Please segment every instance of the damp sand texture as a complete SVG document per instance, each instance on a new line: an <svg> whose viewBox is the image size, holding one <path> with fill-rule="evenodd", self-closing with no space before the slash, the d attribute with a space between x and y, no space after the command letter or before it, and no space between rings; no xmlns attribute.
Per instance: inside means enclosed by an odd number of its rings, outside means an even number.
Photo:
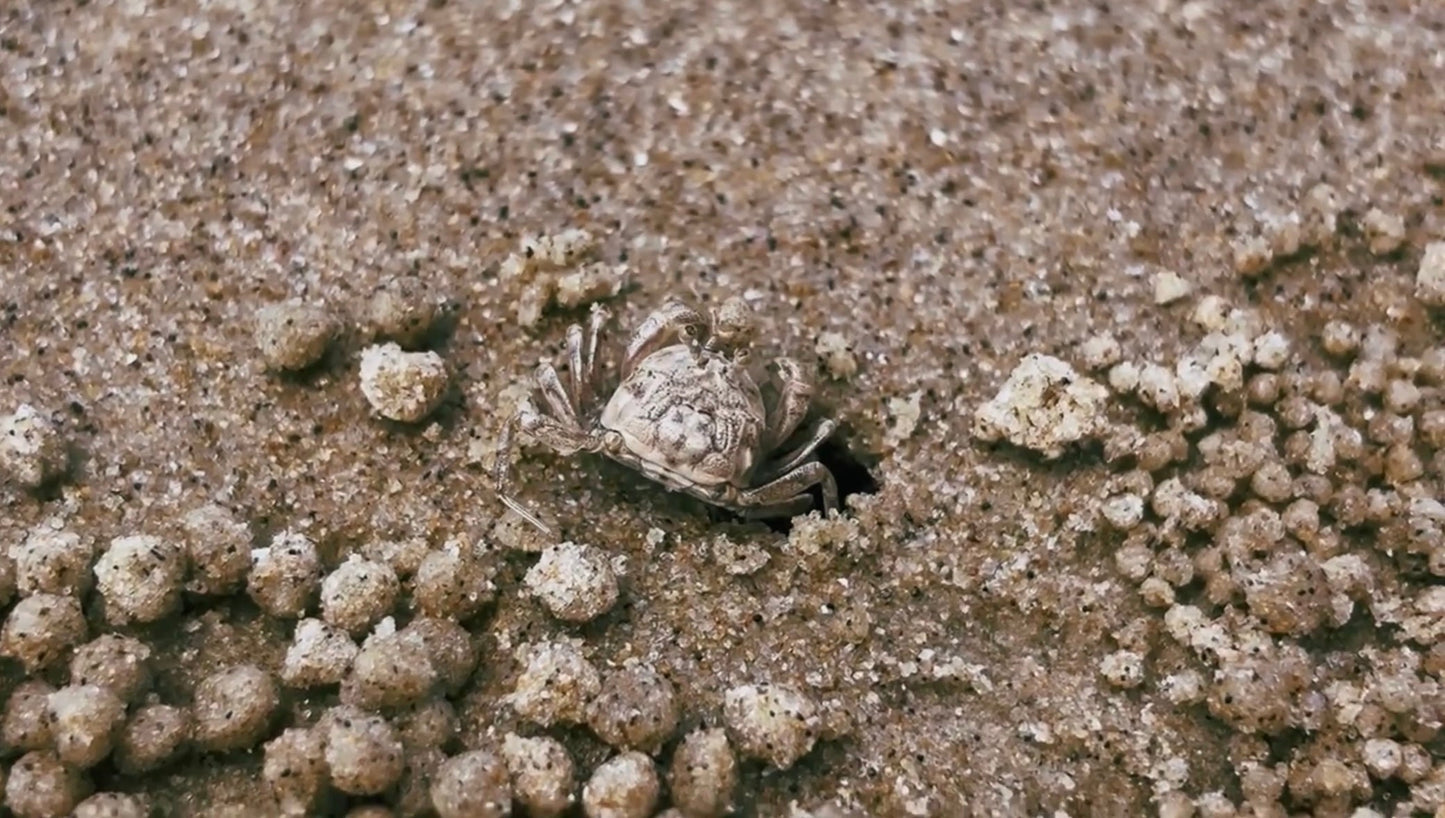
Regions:
<svg viewBox="0 0 1445 818"><path fill-rule="evenodd" d="M5 801L15 815L470 815L707 816L1406 816L1443 807L1445 347L1445 126L1445 8L1430 2L805 3L140 2L20 3L0 8L0 729ZM543 360L565 367L566 328L605 302L619 340L671 295L748 302L758 320L757 363L792 355L815 377L817 409L840 424L824 455L853 493L842 516L771 525L732 519L595 456L564 457L530 444L515 450L516 496L555 530L550 538L504 511L490 483L498 434Z"/></svg>

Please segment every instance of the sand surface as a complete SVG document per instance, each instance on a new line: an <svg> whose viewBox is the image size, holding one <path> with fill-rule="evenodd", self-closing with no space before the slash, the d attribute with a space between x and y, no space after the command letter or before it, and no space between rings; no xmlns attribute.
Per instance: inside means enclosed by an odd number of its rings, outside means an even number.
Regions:
<svg viewBox="0 0 1445 818"><path fill-rule="evenodd" d="M68 479L39 494L8 483L0 494L0 544L52 519L99 545L138 532L173 538L181 515L212 501L234 510L261 546L288 529L314 539L330 567L369 541L408 536L475 543L494 553L496 599L468 623L481 661L454 703L459 727L448 751L491 745L509 731L560 738L584 777L614 751L584 727L540 729L508 708L521 644L575 635L599 669L644 661L675 683L683 711L675 736L720 721L725 690L763 680L795 686L819 705L817 747L787 771L744 759L736 814L982 815L1299 814L1428 814L1445 803L1443 654L1430 590L1445 572L1435 508L1444 465L1427 415L1443 406L1433 308L1415 287L1426 245L1445 238L1445 6L1429 2L806 3L712 2L27 2L0 7L0 415L28 403L52 418L76 452ZM841 520L795 524L793 534L725 518L603 460L522 449L517 496L567 538L607 550L624 572L618 606L585 626L561 624L524 591L535 553L509 548L493 527L503 513L488 477L498 431L538 362L563 359L567 325L586 319L584 306L550 306L532 323L518 313L552 272L506 275L526 239L577 229L594 237L593 260L627 281L609 304L619 342L668 296L748 300L760 325L755 360L792 355L818 380L817 407L842 427L826 455L849 491L878 482ZM1054 355L1104 385L1082 349L1112 335L1123 361L1178 370L1210 331L1246 343L1278 331L1289 350L1274 387L1219 386L1162 410L1112 385L1106 427L1054 458L974 436L974 415L1029 353ZM186 706L201 676L238 661L279 668L295 623L262 614L248 597L187 597L181 612L153 625L112 627L87 595L91 636L118 629L154 647L155 700ZM357 383L368 305L377 287L400 278L454 309L427 341L450 368L453 393L417 425L378 420ZM147 794L165 815L268 814L260 751L185 754L153 774L122 776L105 761L88 772L98 790ZM319 365L297 376L269 371L254 341L257 311L292 297L331 311L346 330ZM1282 495L1212 470L1200 442L1212 434L1258 439L1287 471ZM1302 451L1325 406L1360 442L1322 468ZM273 729L312 723L338 699L336 689L287 690ZM1374 341L1329 356L1320 336L1327 321L1346 321ZM1288 530L1236 544L1229 521L1273 516ZM1141 516L1113 526L1100 510L1120 493L1144 500ZM1417 386L1414 401L1383 402L1395 380ZM1292 581L1312 608L1270 596ZM0 659L0 692L27 674ZM1199 498L1213 503L1200 520L1174 514ZM332 812L391 797L331 801ZM1232 683L1260 712L1239 713ZM1266 371L1244 353L1245 380ZM725 563L766 557L751 573Z"/></svg>

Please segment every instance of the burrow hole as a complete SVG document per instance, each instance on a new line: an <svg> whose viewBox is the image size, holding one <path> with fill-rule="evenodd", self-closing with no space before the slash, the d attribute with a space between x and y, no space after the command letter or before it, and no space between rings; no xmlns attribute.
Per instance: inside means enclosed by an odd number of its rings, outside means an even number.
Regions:
<svg viewBox="0 0 1445 818"><path fill-rule="evenodd" d="M871 471L877 466L877 457L869 453L855 450L848 442L848 432L840 425L839 429L821 444L816 451L817 458L833 475L838 488L840 510L847 510L846 499L856 494L874 494L879 490L879 484ZM774 531L785 534L791 531L793 518L781 517L761 520ZM819 487L811 489L813 499L812 510L821 512L823 505L823 493Z"/></svg>

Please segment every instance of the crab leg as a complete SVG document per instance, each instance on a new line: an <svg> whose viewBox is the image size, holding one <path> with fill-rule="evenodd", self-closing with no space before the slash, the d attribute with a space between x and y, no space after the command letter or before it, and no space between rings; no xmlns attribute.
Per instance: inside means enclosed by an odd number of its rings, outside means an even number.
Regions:
<svg viewBox="0 0 1445 818"><path fill-rule="evenodd" d="M606 324L612 317L611 311L600 305L594 305L590 312L588 329L585 348L586 354L586 362L588 369L594 373L597 371L598 361L597 355L602 332Z"/></svg>
<svg viewBox="0 0 1445 818"><path fill-rule="evenodd" d="M735 499L738 509L772 506L790 503L814 486L821 487L823 495L823 513L827 514L837 508L839 504L837 485L832 474L820 461L810 461L777 479L755 488L740 492Z"/></svg>
<svg viewBox="0 0 1445 818"><path fill-rule="evenodd" d="M790 438L806 415L812 398L814 389L801 364L791 358L778 358L775 362L781 389L773 414L768 423L768 436L764 443L769 450L780 446Z"/></svg>
<svg viewBox="0 0 1445 818"><path fill-rule="evenodd" d="M631 374L637 363L670 341L673 333L680 333L687 337L705 323L703 316L683 302L676 300L670 300L661 307L649 315L631 337L626 348L621 368L621 377L625 379Z"/></svg>
<svg viewBox="0 0 1445 818"><path fill-rule="evenodd" d="M523 431L563 456L570 456L579 452L597 453L603 449L605 432L587 432L574 425L569 425L552 418L523 409L519 414L519 426Z"/></svg>
<svg viewBox="0 0 1445 818"><path fill-rule="evenodd" d="M792 471L814 454L816 450L836 429L836 423L830 419L822 419L806 441L774 465L769 465L760 471L757 478L759 482L770 481L778 476Z"/></svg>
<svg viewBox="0 0 1445 818"><path fill-rule="evenodd" d="M579 427L577 409L573 403L573 396L569 395L552 364L544 364L539 365L534 375L535 384L552 413L562 422L573 427Z"/></svg>
<svg viewBox="0 0 1445 818"><path fill-rule="evenodd" d="M516 430L526 409L515 414L504 424L499 439L493 466L493 478L496 492L503 504L546 535L551 536L553 531L511 495L512 482L511 453Z"/></svg>
<svg viewBox="0 0 1445 818"><path fill-rule="evenodd" d="M611 313L600 306L594 305L589 318L588 326L585 332L579 325L569 326L567 339L572 395L580 418L590 414L595 390L600 372L600 363L597 356L601 332Z"/></svg>
<svg viewBox="0 0 1445 818"><path fill-rule="evenodd" d="M583 337L583 330L580 325L572 324L567 329L566 341L568 356L568 378L571 398L575 405L579 416L585 414L588 398L588 374Z"/></svg>
<svg viewBox="0 0 1445 818"><path fill-rule="evenodd" d="M813 498L807 494L800 494L786 501L774 505L744 508L738 511L739 515L745 519L791 518L807 513L812 506Z"/></svg>
<svg viewBox="0 0 1445 818"><path fill-rule="evenodd" d="M519 428L560 454L570 455L579 451L598 452L604 449L607 437L605 431L586 432L523 406L504 427L499 442L493 472L497 493L504 504L546 534L551 535L552 530L510 495L512 479L510 455L516 429Z"/></svg>

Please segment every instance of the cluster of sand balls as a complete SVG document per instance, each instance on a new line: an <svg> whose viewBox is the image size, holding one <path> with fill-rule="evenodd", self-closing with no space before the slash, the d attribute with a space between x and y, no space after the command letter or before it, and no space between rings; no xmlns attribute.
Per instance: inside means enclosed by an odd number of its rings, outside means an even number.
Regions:
<svg viewBox="0 0 1445 818"><path fill-rule="evenodd" d="M216 752L253 745L265 735L280 698L272 676L252 665L223 668L198 683L191 702L181 706L160 701L153 690L152 648L136 637L117 633L92 633L92 622L116 628L157 622L174 613L186 588L233 590L249 581L251 534L220 506L206 506L183 518L174 538L132 533L101 545L53 520L36 527L0 555L7 579L0 591L7 605L16 596L0 628L0 654L18 663L27 676L5 698L0 740L9 752L19 754L6 781L6 807L21 818L76 814L103 814L107 804L127 815L129 796L102 792L80 806L93 789L91 771L105 763L124 773L142 773L159 768L187 751ZM88 620L87 609L99 613Z"/></svg>
<svg viewBox="0 0 1445 818"><path fill-rule="evenodd" d="M246 665L220 670L200 681L189 706L172 706L159 701L152 690L151 649L133 637L105 634L75 647L70 657L66 684L56 687L37 677L21 682L6 700L0 738L11 752L19 753L6 783L6 805L17 817L34 818L80 814L79 804L93 793L91 771L107 762L122 773L139 774L163 767L187 751L218 752L254 746L266 734L279 700L277 687L269 675L257 667ZM108 793L93 801L129 803L131 797Z"/></svg>
<svg viewBox="0 0 1445 818"><path fill-rule="evenodd" d="M449 701L463 687L478 660L466 630L453 619L419 616L398 630L389 615L378 621L358 648L352 634L367 629L377 609L367 607L368 615L328 612L300 622L281 677L287 685L339 685L341 702L310 727L290 727L265 744L264 776L286 814L305 815L338 793L354 797L381 797L395 792L400 815L431 808L440 816L506 815L516 808L538 816L557 816L579 804L589 818L647 818L662 804L665 780L672 808L683 816L721 816L731 810L739 777L738 753L783 769L811 750L816 738L816 709L803 693L783 686L743 686L728 693L723 711L726 728L698 728L678 741L666 766L658 758L676 737L683 717L673 683L649 664L635 662L604 675L586 658L581 641L564 638L522 647L517 654L522 667L507 703L525 720L542 730L583 725L617 752L582 780L568 750L553 736L508 733L499 741L482 738L455 753L458 725ZM377 599L394 599L395 584L374 578L379 566L353 556L325 580L346 580Z"/></svg>
<svg viewBox="0 0 1445 818"><path fill-rule="evenodd" d="M280 815L312 815L351 800L351 815L558 816L579 810L590 818L647 818L665 807L672 818L709 818L733 812L743 760L786 770L811 751L818 738L817 708L801 690L770 684L737 686L716 703L722 726L699 725L680 736L687 715L673 681L650 663L635 660L600 673L578 639L562 636L522 647L510 705L526 726L522 732L465 734L455 709L483 658L469 626L496 596L494 546L453 537L435 547L417 520L380 520L373 537L345 554L327 556L305 529L285 529L262 542L230 508L207 503L164 525L97 542L59 519L40 524L0 554L0 603L9 607L0 634L0 655L19 663L27 677L6 697L0 739L15 759L3 779L7 808L20 818L149 814L145 798L94 789L110 770L133 776L162 770L188 756L261 750L263 779ZM436 353L420 351L441 316L441 305L408 281L393 281L374 294L362 324L376 343L360 354L361 391L380 416L413 423L434 411L446 387L447 373ZM162 696L154 648L132 633L176 616L184 601L240 595L289 629L290 639L279 665L242 663L198 675L186 701ZM543 543L511 514L491 532L499 545L536 556L520 587L562 630L593 622L615 609L623 593L625 563L597 547L573 542ZM296 299L268 306L257 315L255 341L268 367L298 373L316 366L347 332L346 321L326 307ZM64 472L64 436L39 413L25 406L0 429L0 468L27 488L37 488ZM545 289L547 299L586 299L615 292L616 270L593 266L569 285ZM583 772L553 730L586 729L614 754ZM334 703L307 718L291 713L286 702L297 694L332 696ZM563 270L587 237L571 236L544 247Z"/></svg>
<svg viewBox="0 0 1445 818"><path fill-rule="evenodd" d="M681 703L672 683L654 667L637 661L604 675L587 659L581 642L565 638L521 647L516 655L522 667L507 703L524 719L542 728L584 726L618 753L595 769L583 787L581 800L585 814L594 818L627 818L652 815L660 802L664 778L657 759L677 735L682 719ZM785 770L810 751L817 739L817 710L804 693L786 686L744 685L725 694L722 728L699 727L685 735L672 750L665 777L672 808L683 816L717 816L729 814L739 779L739 755Z"/></svg>
<svg viewBox="0 0 1445 818"><path fill-rule="evenodd" d="M1098 505L1098 525L1121 542L1114 555L1118 572L1135 585L1145 605L1162 613L1162 633L1182 650L1164 650L1136 640L1103 658L1099 674L1115 688L1156 690L1174 706L1203 710L1238 731L1231 752L1241 787L1239 798L1164 790L1159 801L1163 816L1278 814L1283 802L1321 814L1382 815L1365 805L1397 800L1399 814L1434 814L1445 808L1445 766L1433 761L1440 734L1445 673L1445 615L1445 505L1438 499L1445 470L1445 347L1406 351L1393 329L1332 321L1301 337L1269 326L1260 314L1206 295L1191 306L1190 319L1203 338L1176 361L1125 361L1120 344L1107 335L1090 339L1077 350L1083 374L1054 359L1026 363L980 418L980 433L1057 455L1062 446L1096 436L1115 471ZM1314 646L1336 630L1365 618L1396 631L1396 639L1360 649L1348 663ZM1429 306L1444 304L1445 250L1431 250L1422 261L1416 293ZM1270 242L1240 251L1241 272L1254 275L1299 242L1286 231L1278 254ZM1399 251L1404 231L1377 213L1371 240L1375 252ZM1104 415L1108 406L1147 408L1131 423L1115 424ZM1302 737L1282 752L1271 742L1291 734Z"/></svg>
<svg viewBox="0 0 1445 818"><path fill-rule="evenodd" d="M13 573L13 588L3 588L7 596L19 594L20 599L8 613L0 634L0 655L17 660L27 673L41 672L62 660L87 637L90 629L81 607L92 591L106 623L115 627L152 623L175 613L193 571L199 584L239 585L246 580L250 565L250 531L213 505L185 518L178 539L141 533L117 537L102 546L54 522L38 526L11 547L3 559Z"/></svg>
<svg viewBox="0 0 1445 818"><path fill-rule="evenodd" d="M383 284L364 307L360 328L374 342L360 352L360 390L377 415L396 422L417 423L432 414L444 399L451 379L444 360L434 351L422 349L446 311L444 301L430 296L416 278L400 277ZM255 336L258 350L268 366L280 372L301 372L315 367L342 336L347 324L340 314L325 306L295 298L263 307L256 315Z"/></svg>
<svg viewBox="0 0 1445 818"><path fill-rule="evenodd" d="M21 818L69 815L92 790L92 771L104 763L131 775L158 769L190 752L221 753L254 748L274 731L286 689L338 684L344 712L365 712L367 717L349 720L337 715L326 735L338 738L324 747L334 763L327 783L347 792L372 794L388 788L386 768L374 768L392 725L369 711L425 710L466 683L478 661L470 634L456 620L472 615L493 593L489 574L472 548L463 555L455 544L414 561L410 549L390 549L399 565L352 555L327 572L315 542L298 531L283 531L263 548L254 549L251 530L221 506L207 505L182 517L174 535L135 534L117 537L101 546L53 521L37 527L0 557L5 570L4 603L17 596L0 629L0 654L19 663L29 677L6 698L0 736L7 750L21 754L6 783L6 806ZM297 620L295 638L278 675L252 663L218 669L197 681L189 702L165 702L153 692L152 648L135 636L91 632L93 620L114 628L155 623L175 614L183 593L228 594L244 591L263 611L278 619ZM416 615L399 630L393 621L406 577ZM454 571L421 575L429 560L444 560ZM57 688L44 679L58 676L65 682ZM100 614L88 621L88 608Z"/></svg>
<svg viewBox="0 0 1445 818"><path fill-rule="evenodd" d="M562 814L578 805L591 818L649 817L666 801L679 816L726 815L734 801L741 757L785 769L811 750L817 738L815 707L803 693L770 685L737 687L722 701L723 727L699 727L676 741L685 714L674 683L650 664L635 662L602 674L586 656L581 643L564 637L526 647L509 705L538 731L583 726L617 753L583 777L563 743L544 732L461 746L453 699L462 694L481 658L466 626L496 593L487 547L451 539L434 549L412 540L378 540L328 567L316 542L300 530L283 530L258 548L249 527L220 505L205 505L183 516L172 534L127 534L100 545L54 521L36 527L6 553L7 597L18 596L0 632L0 653L20 663L29 676L5 701L2 742L19 756L7 778L7 807L20 818L42 818L145 805L127 794L93 792L94 773L102 764L129 775L159 770L191 753L226 753L263 747L263 775L282 814L308 815L339 798L387 800L396 814L504 815L517 808L538 816ZM292 639L278 670L251 664L220 668L198 679L189 701L166 701L155 692L152 648L134 635L92 632L93 622L119 629L172 617L184 594L246 594L265 614L293 624ZM525 584L563 626L590 621L612 609L620 593L613 561L594 547L566 543L543 549ZM310 724L283 724L287 691L333 689L339 701ZM64 684L51 685L59 667Z"/></svg>
<svg viewBox="0 0 1445 818"><path fill-rule="evenodd" d="M548 307L555 306L565 309L573 309L617 295L628 280L629 270L626 264L613 264L600 259L601 247L595 236L586 230L571 229L552 235L526 236L519 241L518 249L501 263L498 274L515 288L514 311L516 321L523 326L534 326Z"/></svg>

